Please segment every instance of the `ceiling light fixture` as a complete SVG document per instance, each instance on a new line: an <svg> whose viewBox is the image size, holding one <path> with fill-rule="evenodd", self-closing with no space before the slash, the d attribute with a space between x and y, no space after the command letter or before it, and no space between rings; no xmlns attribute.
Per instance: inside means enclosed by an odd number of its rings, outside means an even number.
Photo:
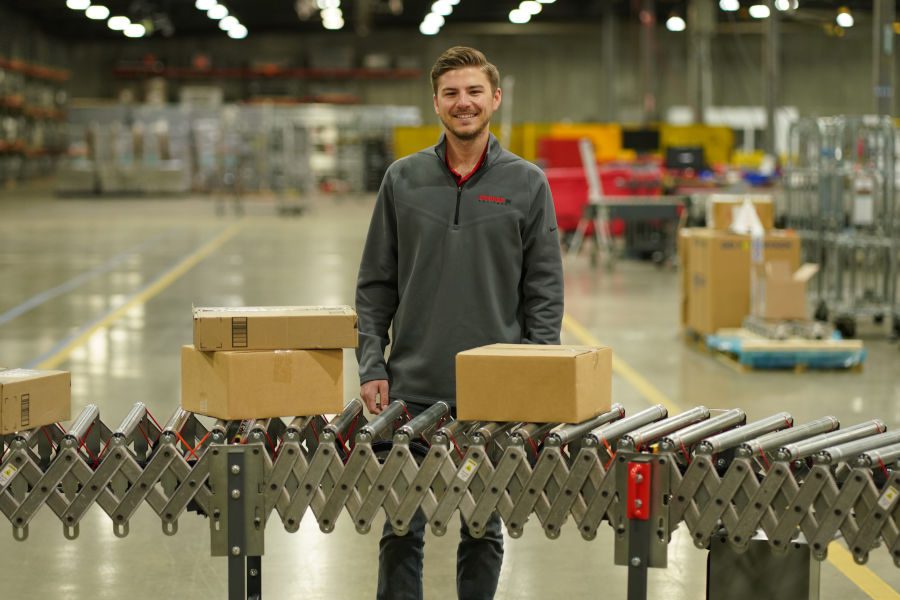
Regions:
<svg viewBox="0 0 900 600"><path fill-rule="evenodd" d="M511 23L518 24L524 24L529 22L531 18L530 14L522 10L517 8L510 11L509 15L509 19Z"/></svg>
<svg viewBox="0 0 900 600"><path fill-rule="evenodd" d="M105 6L101 5L92 5L87 8L85 13L88 18L94 20L104 20L108 18L110 13L109 9Z"/></svg>
<svg viewBox="0 0 900 600"><path fill-rule="evenodd" d="M721 10L727 12L732 12L740 10L740 4L739 0L719 0L719 6Z"/></svg>
<svg viewBox="0 0 900 600"><path fill-rule="evenodd" d="M770 17L770 11L767 5L761 4L757 4L750 6L749 11L750 16L756 19L762 19Z"/></svg>
<svg viewBox="0 0 900 600"><path fill-rule="evenodd" d="M519 10L523 11L532 16L536 15L540 13L542 9L542 5L535 0L523 0L519 6Z"/></svg>
<svg viewBox="0 0 900 600"><path fill-rule="evenodd" d="M674 32L683 32L686 28L686 24L685 20L681 17L677 15L671 15L666 22L666 27L669 31Z"/></svg>
<svg viewBox="0 0 900 600"><path fill-rule="evenodd" d="M445 0L438 0L432 4L431 8L431 12L438 14L442 16L449 16L453 11L453 5L449 1Z"/></svg>
<svg viewBox="0 0 900 600"><path fill-rule="evenodd" d="M196 0L195 7L199 10L203 11L207 11L213 7L217 5L217 0Z"/></svg>
<svg viewBox="0 0 900 600"><path fill-rule="evenodd" d="M83 10L87 9L90 5L90 0L67 0L66 5L69 9L76 10Z"/></svg>
<svg viewBox="0 0 900 600"><path fill-rule="evenodd" d="M225 6L221 4L217 4L211 8L207 12L207 16L211 19L215 20L219 20L229 15L229 11Z"/></svg>
<svg viewBox="0 0 900 600"><path fill-rule="evenodd" d="M221 30L225 31L229 31L236 26L240 25L240 23L236 17L232 16L227 16L219 21L218 25Z"/></svg>
<svg viewBox="0 0 900 600"><path fill-rule="evenodd" d="M537 0L539 3L544 4L552 4L557 0Z"/></svg>
<svg viewBox="0 0 900 600"><path fill-rule="evenodd" d="M841 7L838 11L836 18L836 22L840 27L844 28L848 28L853 27L855 21L854 18L847 7Z"/></svg>
<svg viewBox="0 0 900 600"><path fill-rule="evenodd" d="M240 24L230 30L229 30L227 34L230 38L235 39L245 39L249 33L247 29L244 25Z"/></svg>
<svg viewBox="0 0 900 600"><path fill-rule="evenodd" d="M136 23L132 23L124 29L124 36L131 38L139 38L144 36L146 32L145 27L141 24Z"/></svg>
<svg viewBox="0 0 900 600"><path fill-rule="evenodd" d="M107 22L107 26L112 30L117 31L123 31L127 26L131 24L130 20L126 17L122 16L114 16L109 18Z"/></svg>
<svg viewBox="0 0 900 600"><path fill-rule="evenodd" d="M423 21L419 27L419 31L424 35L436 35L440 31L440 27L436 26L435 24Z"/></svg>

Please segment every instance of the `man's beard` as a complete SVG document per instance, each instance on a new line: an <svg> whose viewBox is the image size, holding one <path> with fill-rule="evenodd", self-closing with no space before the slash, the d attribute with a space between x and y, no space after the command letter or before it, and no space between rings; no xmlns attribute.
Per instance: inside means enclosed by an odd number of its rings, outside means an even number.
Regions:
<svg viewBox="0 0 900 600"><path fill-rule="evenodd" d="M476 129L470 132L460 132L453 128L451 124L444 120L443 117L440 117L441 122L447 131L454 135L458 139L462 141L469 141L477 138L489 126L489 121L485 121Z"/></svg>

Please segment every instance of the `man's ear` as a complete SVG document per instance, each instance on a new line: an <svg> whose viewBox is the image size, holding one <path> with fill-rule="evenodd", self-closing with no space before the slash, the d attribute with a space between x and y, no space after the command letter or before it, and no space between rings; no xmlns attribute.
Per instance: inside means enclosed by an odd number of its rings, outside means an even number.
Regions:
<svg viewBox="0 0 900 600"><path fill-rule="evenodd" d="M436 94L433 97L433 103L434 109L436 114L439 114L438 101Z"/></svg>
<svg viewBox="0 0 900 600"><path fill-rule="evenodd" d="M493 98L493 107L495 111L500 105L502 100L502 92L499 87L494 91Z"/></svg>

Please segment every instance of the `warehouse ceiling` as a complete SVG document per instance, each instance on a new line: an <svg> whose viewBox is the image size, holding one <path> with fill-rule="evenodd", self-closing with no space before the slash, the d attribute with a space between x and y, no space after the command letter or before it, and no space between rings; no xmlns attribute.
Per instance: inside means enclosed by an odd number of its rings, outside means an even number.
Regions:
<svg viewBox="0 0 900 600"><path fill-rule="evenodd" d="M93 0L108 7L113 15L124 15L132 21L150 24L153 37L211 35L223 35L216 23L195 7L194 0ZM315 0L220 0L247 27L251 35L270 33L309 33L323 30ZM341 5L345 25L341 32L407 31L416 35L423 18L430 10L433 0L342 0ZM108 30L105 21L90 21L83 11L66 8L66 0L0 0L2 4L28 17L52 35L66 39L122 39L121 33ZM543 6L543 11L520 29L523 33L569 25L579 27L601 22L607 1L620 17L638 19L642 0L557 0ZM509 27L509 12L520 4L518 0L460 0L446 20L449 27L483 26L493 24ZM815 24L829 22L841 7L846 7L865 20L871 14L872 0L798 0L800 9L785 17L800 23ZM655 0L656 17L661 23L672 14L685 15L687 0ZM754 22L747 12L751 0L740 0L741 11L726 13L716 8L719 22Z"/></svg>

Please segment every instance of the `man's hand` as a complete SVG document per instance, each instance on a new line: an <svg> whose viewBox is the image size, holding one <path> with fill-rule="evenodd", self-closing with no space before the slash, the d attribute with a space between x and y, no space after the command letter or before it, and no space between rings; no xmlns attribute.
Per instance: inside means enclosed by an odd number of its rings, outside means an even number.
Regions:
<svg viewBox="0 0 900 600"><path fill-rule="evenodd" d="M361 385L360 390L360 395L370 413L377 415L389 404L389 386L387 380L372 380Z"/></svg>

